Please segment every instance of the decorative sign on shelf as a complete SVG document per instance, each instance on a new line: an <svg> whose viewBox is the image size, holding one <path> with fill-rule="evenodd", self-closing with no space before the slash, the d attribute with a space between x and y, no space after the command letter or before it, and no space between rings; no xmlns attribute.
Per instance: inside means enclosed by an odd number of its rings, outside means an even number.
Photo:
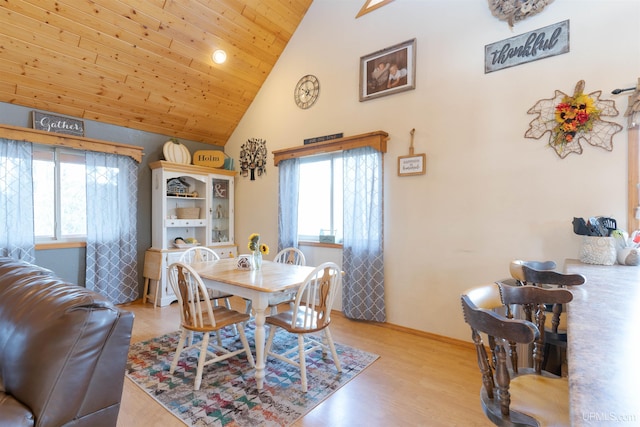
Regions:
<svg viewBox="0 0 640 427"><path fill-rule="evenodd" d="M84 136L84 124L82 120L74 119L67 117L34 111L32 112L33 128L37 130L41 130L49 132L59 133L77 136Z"/></svg>
<svg viewBox="0 0 640 427"><path fill-rule="evenodd" d="M485 74L502 69L569 52L569 19L555 24L494 43L485 46Z"/></svg>
<svg viewBox="0 0 640 427"><path fill-rule="evenodd" d="M403 176L422 175L426 173L426 169L425 165L426 161L426 154L414 154L413 137L414 139L415 129L410 130L411 140L408 156L398 156L398 176Z"/></svg>
<svg viewBox="0 0 640 427"><path fill-rule="evenodd" d="M322 136L306 139L304 139L304 145L320 142L336 139L342 138L343 137L343 133L335 133L337 134L333 134Z"/></svg>
<svg viewBox="0 0 640 427"><path fill-rule="evenodd" d="M193 155L193 164L196 165L210 167L215 168L219 168L223 166L225 161L225 157L224 152L217 150L197 150Z"/></svg>

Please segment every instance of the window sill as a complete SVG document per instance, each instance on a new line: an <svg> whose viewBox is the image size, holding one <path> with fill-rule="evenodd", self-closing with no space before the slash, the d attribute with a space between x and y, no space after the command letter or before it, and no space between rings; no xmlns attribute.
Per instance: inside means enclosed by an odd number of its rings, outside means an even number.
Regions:
<svg viewBox="0 0 640 427"><path fill-rule="evenodd" d="M35 250L45 250L58 249L77 248L86 247L86 242L57 242L55 243L40 243L35 245Z"/></svg>
<svg viewBox="0 0 640 427"><path fill-rule="evenodd" d="M343 246L342 244L332 243L325 243L310 241L299 241L298 244L300 246L321 247L340 249L342 250Z"/></svg>

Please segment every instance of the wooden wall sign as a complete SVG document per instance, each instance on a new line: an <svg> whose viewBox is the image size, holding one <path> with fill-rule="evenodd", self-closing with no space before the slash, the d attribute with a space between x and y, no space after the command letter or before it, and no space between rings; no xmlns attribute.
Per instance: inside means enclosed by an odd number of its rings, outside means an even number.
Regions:
<svg viewBox="0 0 640 427"><path fill-rule="evenodd" d="M409 156L398 156L398 176L424 175L426 172L426 154L414 154L414 148L413 141L415 132L415 128L410 131L411 139L409 151Z"/></svg>
<svg viewBox="0 0 640 427"><path fill-rule="evenodd" d="M193 155L193 164L196 165L215 168L220 168L224 165L225 157L224 152L217 150L198 150Z"/></svg>
<svg viewBox="0 0 640 427"><path fill-rule="evenodd" d="M304 139L304 145L309 144L326 141L336 139L342 138L343 137L343 133L335 133L337 134L333 134L316 137L312 138Z"/></svg>
<svg viewBox="0 0 640 427"><path fill-rule="evenodd" d="M485 74L502 69L569 52L569 20L558 23L491 44L485 46Z"/></svg>
<svg viewBox="0 0 640 427"><path fill-rule="evenodd" d="M74 119L66 117L34 111L32 113L33 127L34 129L57 133L67 134L77 136L84 136L84 124L82 120Z"/></svg>
<svg viewBox="0 0 640 427"><path fill-rule="evenodd" d="M422 175L426 173L425 165L426 161L426 154L419 154L418 155L400 156L398 158L398 176Z"/></svg>

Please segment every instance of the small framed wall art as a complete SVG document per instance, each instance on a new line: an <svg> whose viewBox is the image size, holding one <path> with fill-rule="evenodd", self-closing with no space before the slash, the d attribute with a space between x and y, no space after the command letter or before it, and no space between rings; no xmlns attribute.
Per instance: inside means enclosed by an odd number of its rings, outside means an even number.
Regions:
<svg viewBox="0 0 640 427"><path fill-rule="evenodd" d="M425 162L426 164L426 154L416 154L418 155L398 156L398 176L422 175L426 173Z"/></svg>
<svg viewBox="0 0 640 427"><path fill-rule="evenodd" d="M409 155L405 156L398 156L398 176L424 175L426 172L426 154L414 154L414 140L415 128L410 131L411 139L409 150Z"/></svg>
<svg viewBox="0 0 640 427"><path fill-rule="evenodd" d="M386 48L362 57L360 61L359 96L359 101L364 101L404 91L415 89L416 63L416 39L412 39L393 46Z"/></svg>

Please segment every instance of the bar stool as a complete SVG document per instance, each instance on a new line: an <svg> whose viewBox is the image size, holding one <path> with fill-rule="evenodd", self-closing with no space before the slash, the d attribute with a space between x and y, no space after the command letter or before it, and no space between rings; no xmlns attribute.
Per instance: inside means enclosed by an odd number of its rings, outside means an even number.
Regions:
<svg viewBox="0 0 640 427"><path fill-rule="evenodd" d="M511 286L495 283L466 290L461 296L462 308L465 322L471 327L472 337L476 350L477 361L482 377L481 402L485 415L495 424L501 426L537 426L546 425L569 426L570 422L568 380L548 373L541 370L539 356L544 318L543 304L547 302L560 303L567 303L572 300L572 295L567 289L548 289L532 286ZM535 307L533 322L522 319L514 319L500 314L495 310L514 305L528 304ZM517 363L509 362L518 350L528 352L527 357L538 361L533 368L518 368ZM487 354L483 336L488 337L491 354ZM533 343L534 345L515 345Z"/></svg>
<svg viewBox="0 0 640 427"><path fill-rule="evenodd" d="M530 285L547 288L565 288L584 284L587 280L584 276L577 274L566 274L555 271L555 263L551 261L542 262L515 260L510 265L511 276L522 285ZM551 351L551 347L555 346L558 350L559 374L566 375L566 358L561 353L567 350L567 328L566 315L562 315L565 307L561 304L548 304L544 330L544 348L542 369L548 368ZM532 316L527 313L528 319Z"/></svg>

